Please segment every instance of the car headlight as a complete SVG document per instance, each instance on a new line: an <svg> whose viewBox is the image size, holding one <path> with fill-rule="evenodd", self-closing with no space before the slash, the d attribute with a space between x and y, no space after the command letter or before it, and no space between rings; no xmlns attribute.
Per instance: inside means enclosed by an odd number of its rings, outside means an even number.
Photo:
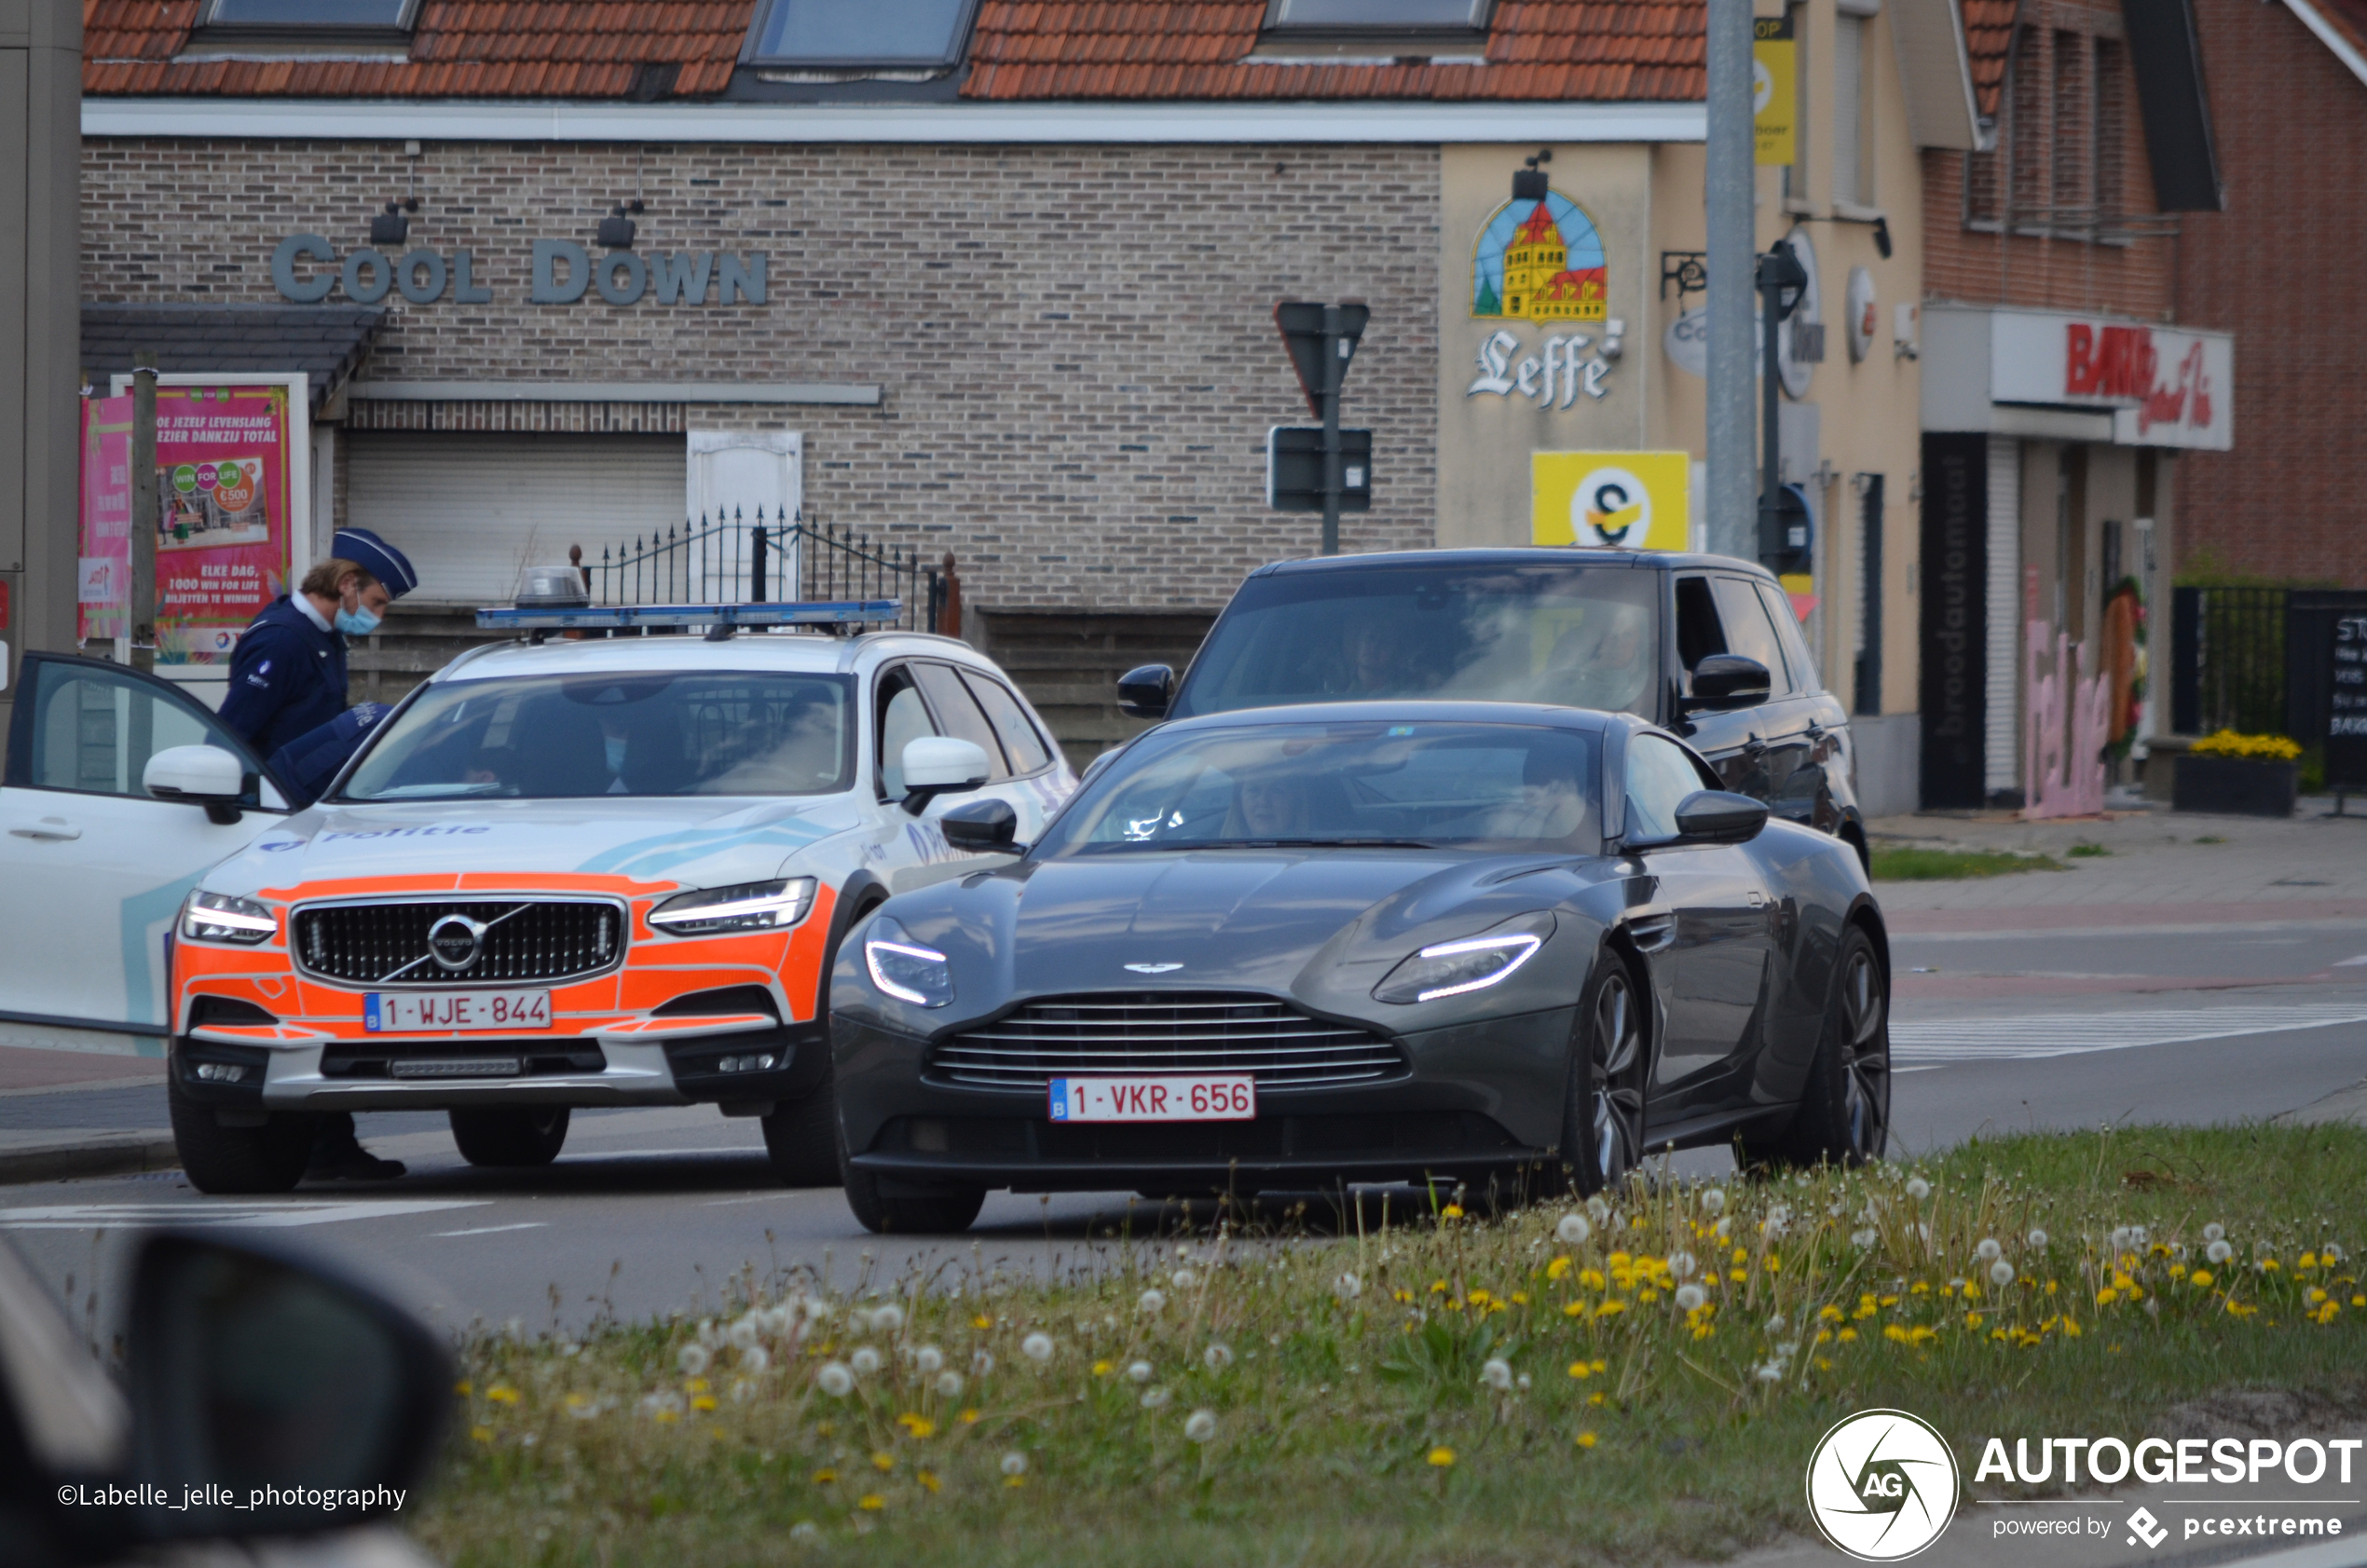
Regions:
<svg viewBox="0 0 2367 1568"><path fill-rule="evenodd" d="M1552 913L1540 913L1500 925L1480 935L1428 946L1400 962L1371 993L1376 1001L1392 1003L1413 1003L1480 990L1502 982L1525 964L1553 933L1555 921Z"/></svg>
<svg viewBox="0 0 2367 1568"><path fill-rule="evenodd" d="M183 937L202 941L258 945L272 936L279 929L278 918L271 908L254 899L201 892L194 892L185 903L180 929Z"/></svg>
<svg viewBox="0 0 2367 1568"><path fill-rule="evenodd" d="M955 998L949 962L945 954L918 944L892 919L875 919L863 942L866 965L873 984L885 995L924 1008L943 1007Z"/></svg>
<svg viewBox="0 0 2367 1568"><path fill-rule="evenodd" d="M813 905L816 880L809 876L683 893L665 900L648 916L650 926L663 933L679 935L700 935L791 927L802 920Z"/></svg>

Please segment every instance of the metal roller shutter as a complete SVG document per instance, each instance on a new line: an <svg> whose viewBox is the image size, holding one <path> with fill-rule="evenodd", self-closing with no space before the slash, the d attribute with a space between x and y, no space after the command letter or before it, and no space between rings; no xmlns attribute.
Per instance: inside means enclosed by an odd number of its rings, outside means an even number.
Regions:
<svg viewBox="0 0 2367 1568"><path fill-rule="evenodd" d="M686 443L681 435L509 435L355 431L347 436L343 457L347 469L346 525L372 529L407 553L420 576L416 600L470 606L508 601L527 566L566 562L569 545L581 545L590 560L642 533L681 525L686 494Z"/></svg>

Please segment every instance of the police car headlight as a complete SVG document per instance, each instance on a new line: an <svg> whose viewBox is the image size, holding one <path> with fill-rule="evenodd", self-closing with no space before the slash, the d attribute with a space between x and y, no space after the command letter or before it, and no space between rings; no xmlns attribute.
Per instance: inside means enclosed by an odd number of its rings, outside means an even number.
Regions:
<svg viewBox="0 0 2367 1568"><path fill-rule="evenodd" d="M253 899L195 891L185 902L180 931L185 939L248 945L259 945L278 932L278 920L271 908Z"/></svg>
<svg viewBox="0 0 2367 1568"><path fill-rule="evenodd" d="M801 920L814 904L815 879L806 877L747 884L679 894L662 903L648 917L652 927L661 932L679 935L700 935L792 927Z"/></svg>
<svg viewBox="0 0 2367 1568"><path fill-rule="evenodd" d="M874 985L885 995L922 1008L944 1007L955 998L947 955L915 942L894 920L876 919L866 936L864 949L867 970Z"/></svg>

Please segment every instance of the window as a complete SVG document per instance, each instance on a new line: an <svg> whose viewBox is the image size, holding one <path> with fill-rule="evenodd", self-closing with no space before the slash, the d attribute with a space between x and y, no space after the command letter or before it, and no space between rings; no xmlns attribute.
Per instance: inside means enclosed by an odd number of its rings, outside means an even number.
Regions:
<svg viewBox="0 0 2367 1568"><path fill-rule="evenodd" d="M2015 231L2073 240L2125 242L2129 85L2126 48L2116 40L2067 30L2019 28L2009 64L2005 110L1995 152L1965 154L1963 217L1968 227L1991 229L2008 225Z"/></svg>
<svg viewBox="0 0 2367 1568"><path fill-rule="evenodd" d="M219 723L169 691L157 689L137 676L50 664L39 683L29 769L21 783L33 787L148 799L142 777L153 755L173 747L202 744L230 752L249 767L242 804L258 805L258 781L245 750Z"/></svg>
<svg viewBox="0 0 2367 1568"><path fill-rule="evenodd" d="M1295 31L1444 31L1485 32L1494 0L1270 0L1266 22L1268 30Z"/></svg>
<svg viewBox="0 0 2367 1568"><path fill-rule="evenodd" d="M1679 661L1685 674L1687 695L1690 695L1690 674L1703 657L1729 650L1716 605L1706 578L1690 577L1678 579L1676 592Z"/></svg>
<svg viewBox="0 0 2367 1568"><path fill-rule="evenodd" d="M1656 735L1638 734L1629 742L1626 762L1626 819L1621 835L1630 844L1674 838L1677 832L1676 814L1683 800L1699 790L1717 787L1705 782L1689 756L1676 744Z"/></svg>
<svg viewBox="0 0 2367 1568"><path fill-rule="evenodd" d="M1051 754L1013 693L998 682L975 671L963 671L963 678L983 708L1009 757L1013 772L1023 777L1051 766Z"/></svg>
<svg viewBox="0 0 2367 1568"><path fill-rule="evenodd" d="M2121 45L2100 37L2093 42L2094 136L2091 198L2098 227L2117 227L2124 215L2128 89Z"/></svg>
<svg viewBox="0 0 2367 1568"><path fill-rule="evenodd" d="M750 63L848 68L871 66L936 68L951 66L961 58L975 11L976 0L772 0L759 8L746 56Z"/></svg>
<svg viewBox="0 0 2367 1568"><path fill-rule="evenodd" d="M949 666L933 663L921 663L910 666L945 736L977 743L988 757L992 781L1006 780L1012 773L993 729L955 672Z"/></svg>
<svg viewBox="0 0 2367 1568"><path fill-rule="evenodd" d="M1793 123L1795 130L1795 161L1783 167L1782 179L1783 196L1788 200L1806 202L1812 198L1812 188L1808 165L1809 139L1805 130L1808 117L1810 77L1805 48L1809 36L1807 7L1795 4L1784 7L1795 44Z"/></svg>
<svg viewBox="0 0 2367 1568"><path fill-rule="evenodd" d="M1871 75L1866 39L1871 24L1867 17L1844 12L1836 16L1833 192L1835 201L1868 206L1875 202L1871 167L1872 139L1868 103Z"/></svg>
<svg viewBox="0 0 2367 1568"><path fill-rule="evenodd" d="M208 0L199 25L206 28L292 30L378 31L411 31L420 0Z"/></svg>
<svg viewBox="0 0 2367 1568"><path fill-rule="evenodd" d="M2086 39L2073 32L2057 31L2053 36L2053 125L2049 212L2046 223L2052 228L2082 228L2089 222L2087 175L2092 157L2093 130L2088 119L2091 98Z"/></svg>
<svg viewBox="0 0 2367 1568"><path fill-rule="evenodd" d="M1778 641L1784 651L1795 689L1804 692L1821 689L1821 684L1796 614L1786 593L1778 588L1764 582L1756 586L1767 613L1776 629Z"/></svg>
<svg viewBox="0 0 2367 1568"><path fill-rule="evenodd" d="M905 794L901 760L904 748L913 740L939 733L930 720L928 711L909 670L899 668L882 675L879 687L879 765L881 798L891 801L901 800Z"/></svg>
<svg viewBox="0 0 2367 1568"><path fill-rule="evenodd" d="M1770 618L1752 583L1740 579L1719 577L1712 579L1727 643L1727 651L1759 661L1769 670L1771 701L1792 694L1798 688L1788 676L1784 653Z"/></svg>

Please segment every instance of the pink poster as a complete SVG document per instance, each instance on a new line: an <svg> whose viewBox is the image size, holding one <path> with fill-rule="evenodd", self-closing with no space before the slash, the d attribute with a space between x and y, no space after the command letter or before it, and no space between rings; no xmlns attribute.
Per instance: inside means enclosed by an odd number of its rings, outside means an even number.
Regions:
<svg viewBox="0 0 2367 1568"><path fill-rule="evenodd" d="M81 458L79 468L80 508L77 583L77 640L110 639L127 634L124 618L130 596L130 525L131 513L130 455L133 399L128 396L83 400Z"/></svg>
<svg viewBox="0 0 2367 1568"><path fill-rule="evenodd" d="M158 662L167 663L226 662L240 633L259 611L288 591L292 534L288 406L284 386L225 386L159 387L157 396L159 518L157 547Z"/></svg>

